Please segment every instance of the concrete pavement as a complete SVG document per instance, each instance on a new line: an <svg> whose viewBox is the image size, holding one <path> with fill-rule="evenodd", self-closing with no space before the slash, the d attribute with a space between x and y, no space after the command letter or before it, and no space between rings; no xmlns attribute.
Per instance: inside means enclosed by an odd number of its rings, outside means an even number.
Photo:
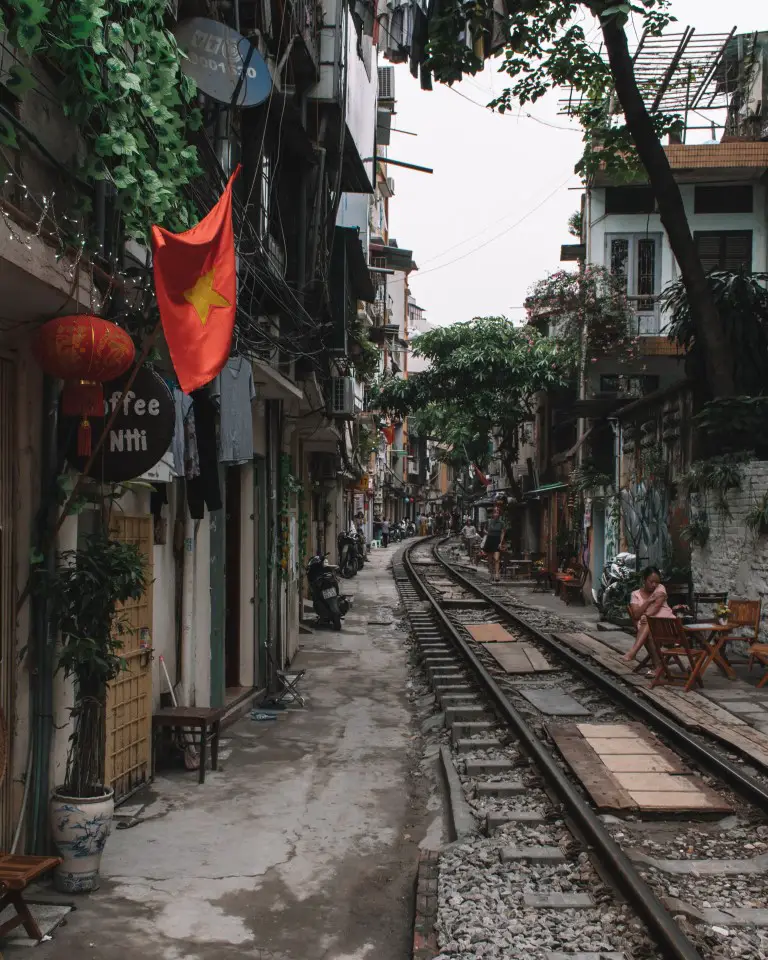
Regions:
<svg viewBox="0 0 768 960"><path fill-rule="evenodd" d="M198 786L195 774L179 771L159 776L151 788L130 803L146 802L141 822L129 829L114 831L104 853L102 890L76 901L78 908L34 954L42 960L230 960L403 960L410 955L414 877L427 820L423 781L416 773L420 759L420 738L406 694L408 658L404 632L393 618L398 597L389 567L397 547L373 552L370 564L343 588L357 596L340 634L319 630L302 637L303 645L294 665L306 668L307 708L286 710L274 723L261 723L245 718L224 733L229 743L219 770ZM25 950L10 948L5 956L29 956Z"/></svg>

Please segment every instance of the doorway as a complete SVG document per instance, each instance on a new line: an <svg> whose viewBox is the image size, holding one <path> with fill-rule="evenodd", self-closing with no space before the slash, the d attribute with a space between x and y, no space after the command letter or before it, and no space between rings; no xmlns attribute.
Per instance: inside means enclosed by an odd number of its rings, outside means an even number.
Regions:
<svg viewBox="0 0 768 960"><path fill-rule="evenodd" d="M240 642L241 589L240 577L241 557L241 521L242 517L241 486L241 472L239 467L229 467L226 472L225 523L225 567L226 571L225 590L226 603L224 656L225 696L227 703L241 695Z"/></svg>

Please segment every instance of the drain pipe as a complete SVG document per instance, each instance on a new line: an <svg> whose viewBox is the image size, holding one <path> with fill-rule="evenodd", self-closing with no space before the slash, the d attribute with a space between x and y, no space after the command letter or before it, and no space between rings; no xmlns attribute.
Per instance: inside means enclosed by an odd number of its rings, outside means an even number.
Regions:
<svg viewBox="0 0 768 960"><path fill-rule="evenodd" d="M30 722L29 745L22 805L13 839L11 852L15 852L21 836L24 821L29 813L28 824L29 832L27 848L35 854L48 853L48 808L50 765L53 729L53 660L54 646L50 631L47 604L40 598L31 608L31 621L30 652L28 658L30 693ZM40 474L42 478L41 501L37 525L37 542L42 545L48 541L48 531L55 527L57 510L54 487L58 466L57 436L58 428L58 382L46 375L43 380L43 418ZM43 561L48 572L52 573L56 565L56 543L49 544ZM33 796L31 808L28 813L29 797Z"/></svg>

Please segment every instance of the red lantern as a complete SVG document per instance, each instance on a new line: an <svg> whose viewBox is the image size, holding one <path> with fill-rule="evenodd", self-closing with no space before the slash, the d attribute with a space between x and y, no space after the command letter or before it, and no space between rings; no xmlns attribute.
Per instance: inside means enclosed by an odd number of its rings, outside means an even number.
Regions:
<svg viewBox="0 0 768 960"><path fill-rule="evenodd" d="M102 383L116 379L129 369L135 357L135 348L130 336L114 323L92 315L73 315L54 319L43 325L38 334L34 347L34 354L39 364L48 375L65 380L62 396L62 415L82 417L78 432L78 455L88 457L91 453L91 430L89 416L104 416L104 401Z"/></svg>

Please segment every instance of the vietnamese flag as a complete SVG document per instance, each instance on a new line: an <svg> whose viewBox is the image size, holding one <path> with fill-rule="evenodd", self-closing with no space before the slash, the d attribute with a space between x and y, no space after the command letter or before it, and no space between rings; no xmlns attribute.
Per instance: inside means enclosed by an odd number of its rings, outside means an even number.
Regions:
<svg viewBox="0 0 768 960"><path fill-rule="evenodd" d="M387 444L391 446L394 442L395 436L395 429L394 425L389 425L386 427L382 428L382 433L384 434Z"/></svg>
<svg viewBox="0 0 768 960"><path fill-rule="evenodd" d="M175 234L156 225L152 227L155 290L165 337L181 389L188 394L210 382L221 371L229 356L236 312L236 266L232 214L232 185L240 170L239 164L232 175L222 196L210 212L197 225L182 233Z"/></svg>

